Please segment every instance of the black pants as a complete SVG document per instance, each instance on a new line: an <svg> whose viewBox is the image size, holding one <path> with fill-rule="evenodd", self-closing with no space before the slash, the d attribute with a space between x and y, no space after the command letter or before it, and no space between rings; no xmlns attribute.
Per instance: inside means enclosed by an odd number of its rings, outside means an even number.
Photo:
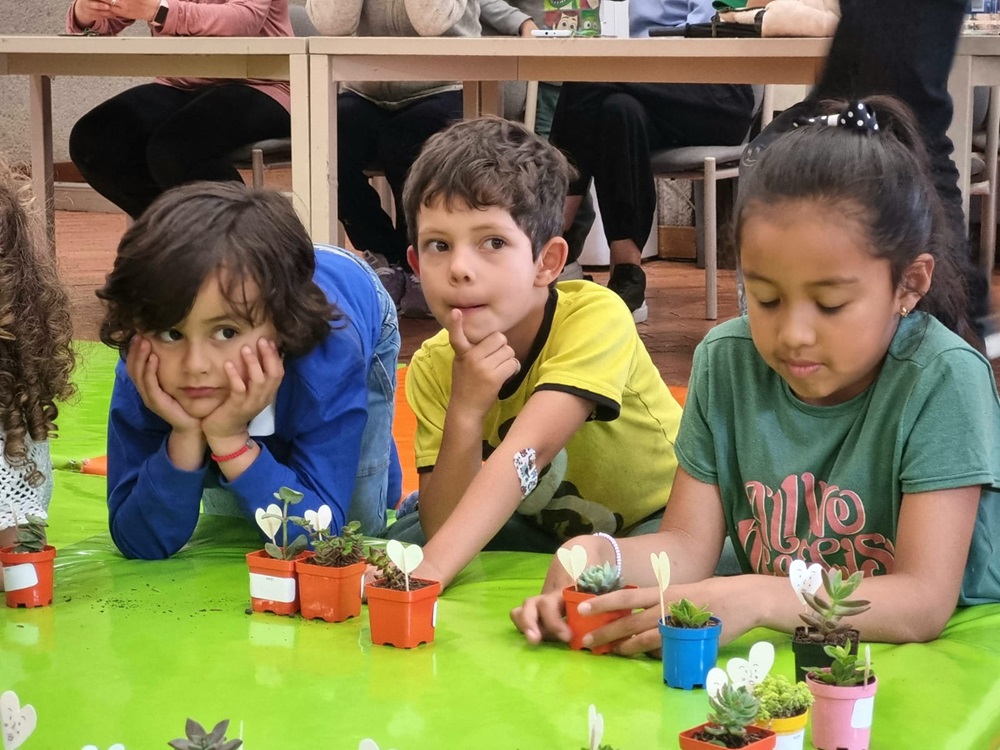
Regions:
<svg viewBox="0 0 1000 750"><path fill-rule="evenodd" d="M349 91L338 96L338 214L347 234L355 248L383 254L391 264L406 267L407 228L402 208L402 190L409 170L427 139L463 116L462 91L451 91L422 98L398 110L389 110ZM395 223L382 209L377 191L370 184L363 170L377 165L383 171L392 191L396 207Z"/></svg>
<svg viewBox="0 0 1000 750"><path fill-rule="evenodd" d="M650 162L651 151L667 147L739 144L747 134L752 116L753 96L750 86L622 83L564 83L552 126L551 141L566 153L580 175L570 186L569 195L583 195L593 178L608 243L629 238L641 249L648 239L656 206L655 182Z"/></svg>
<svg viewBox="0 0 1000 750"><path fill-rule="evenodd" d="M953 250L967 283L970 317L974 324L988 312L988 281L971 256L956 168L951 158L954 147L947 135L954 111L947 84L965 14L965 0L840 0L841 19L833 40L822 78L806 99L775 119L747 151L750 159L777 136L789 129L796 117L815 115L816 103L824 99L856 99L875 94L890 94L904 101L913 111L927 146L933 181L944 206L955 239Z"/></svg>
<svg viewBox="0 0 1000 750"><path fill-rule="evenodd" d="M130 89L97 106L81 118L72 129L69 142L71 158L89 185L135 219L165 190L195 180L240 181L240 175L227 157L235 149L257 140L286 137L290 135L290 117L288 112L270 96L243 84L224 84L188 91L153 82Z"/></svg>

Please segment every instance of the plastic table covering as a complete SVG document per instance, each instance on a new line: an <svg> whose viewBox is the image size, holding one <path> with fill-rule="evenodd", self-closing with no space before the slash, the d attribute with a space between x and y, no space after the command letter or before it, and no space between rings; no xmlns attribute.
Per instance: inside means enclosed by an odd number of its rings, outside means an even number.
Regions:
<svg viewBox="0 0 1000 750"><path fill-rule="evenodd" d="M454 747L523 750L585 747L587 743L587 708L592 702L605 717L605 742L621 750L677 747L677 733L706 719L706 692L666 688L659 662L645 657L629 659L572 651L560 644L528 645L511 625L507 612L539 588L550 557L519 553L483 553L440 598L435 643L410 650L371 646L366 607L359 618L338 624L246 612L250 599L244 553L259 546L254 530L234 519L204 518L190 546L169 561L127 561L116 551L107 533L103 477L59 471L50 538L57 547L54 605L33 610L0 608L0 691L11 690L37 710L38 726L22 747L26 750L75 750L91 743L102 750L120 742L128 750L157 748L182 735L187 716L209 727L225 717L231 720L229 738L242 735L247 750L273 750L302 747L353 750L364 736L374 738L383 750ZM875 704L871 750L913 749L981 750L1000 747L1000 604L958 611L936 643L871 646L880 685ZM62 417L63 438L71 434L75 450L101 449L106 400L86 396ZM792 676L793 662L788 635L759 629L720 649L720 666L733 656L745 656L753 642L766 638L777 646L774 671Z"/></svg>

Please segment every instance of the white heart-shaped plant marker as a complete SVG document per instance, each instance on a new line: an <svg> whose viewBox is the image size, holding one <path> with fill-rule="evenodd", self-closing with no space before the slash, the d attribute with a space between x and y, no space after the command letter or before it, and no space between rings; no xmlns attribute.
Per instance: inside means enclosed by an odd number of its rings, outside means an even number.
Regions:
<svg viewBox="0 0 1000 750"><path fill-rule="evenodd" d="M108 750L126 750L124 745L117 743L108 748ZM88 745L81 749L84 750L99 750L98 746L92 745Z"/></svg>
<svg viewBox="0 0 1000 750"><path fill-rule="evenodd" d="M588 708L589 738L589 750L599 750L603 738L604 728L604 724L603 715L596 711L596 706L592 704Z"/></svg>
<svg viewBox="0 0 1000 750"><path fill-rule="evenodd" d="M4 750L14 750L22 745L33 732L37 724L37 716L34 707L29 704L22 708L18 696L12 691L7 691L0 695L0 732L2 737Z"/></svg>
<svg viewBox="0 0 1000 750"><path fill-rule="evenodd" d="M724 670L718 667L712 667L706 675L705 687L709 696L716 697L721 688L729 682L728 676Z"/></svg>
<svg viewBox="0 0 1000 750"><path fill-rule="evenodd" d="M389 540L386 544L386 552L391 561L403 572L407 591L409 591L409 579L410 573L418 567L423 560L423 553L421 548L417 545L413 545L405 546L397 540Z"/></svg>
<svg viewBox="0 0 1000 750"><path fill-rule="evenodd" d="M303 514L303 518L315 532L328 530L332 521L332 512L328 505L323 505L317 510L306 510Z"/></svg>
<svg viewBox="0 0 1000 750"><path fill-rule="evenodd" d="M255 512L255 519L258 525L270 540L275 543L275 536L281 525L281 519L282 511L279 505L271 503L266 509L258 508ZM265 518L265 515L272 516L277 516Z"/></svg>
<svg viewBox="0 0 1000 750"><path fill-rule="evenodd" d="M358 748L358 750L379 750L377 743L373 740L369 738L365 738L360 741Z"/></svg>
<svg viewBox="0 0 1000 750"><path fill-rule="evenodd" d="M654 574L658 583L661 615L661 620L666 624L666 610L664 597L664 593L669 585L670 579L670 561L666 551L662 551L657 554L651 553L650 558Z"/></svg>
<svg viewBox="0 0 1000 750"><path fill-rule="evenodd" d="M579 545L575 545L568 549L561 546L557 551L557 558L574 582L580 577L587 565L587 553L583 546Z"/></svg>
<svg viewBox="0 0 1000 750"><path fill-rule="evenodd" d="M808 566L803 560L798 559L791 562L789 569L789 581L795 593L802 605L807 606L802 592L815 594L823 584L823 569L820 564L814 563Z"/></svg>
<svg viewBox="0 0 1000 750"><path fill-rule="evenodd" d="M730 659L727 664L727 670L730 682L735 687L744 686L750 691L766 677L774 663L774 648L771 643L763 641L754 644L750 650L749 659L737 658Z"/></svg>

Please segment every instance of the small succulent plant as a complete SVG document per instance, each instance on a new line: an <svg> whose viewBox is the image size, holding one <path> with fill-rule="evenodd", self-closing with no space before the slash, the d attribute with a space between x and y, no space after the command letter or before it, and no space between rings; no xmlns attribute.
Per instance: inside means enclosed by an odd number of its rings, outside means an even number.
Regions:
<svg viewBox="0 0 1000 750"><path fill-rule="evenodd" d="M707 606L700 607L683 597L680 601L670 603L668 608L670 613L668 624L674 627L687 628L702 628L708 625L712 615Z"/></svg>
<svg viewBox="0 0 1000 750"><path fill-rule="evenodd" d="M406 577L401 569L390 560L388 555L383 548L370 547L368 554L368 562L380 571L376 580L381 587L401 591L406 590Z"/></svg>
<svg viewBox="0 0 1000 750"><path fill-rule="evenodd" d="M203 726L195 720L189 718L186 723L185 730L186 738L179 738L168 742L168 746L177 750L235 750L241 747L244 742L240 739L227 740L225 734L229 724L228 719L219 722L210 733L206 732Z"/></svg>
<svg viewBox="0 0 1000 750"><path fill-rule="evenodd" d="M316 553L310 561L314 564L327 567L345 567L367 560L368 551L363 536L360 532L361 524L357 521L352 521L343 527L340 536L331 535L325 528L316 530L306 523L309 538Z"/></svg>
<svg viewBox="0 0 1000 750"><path fill-rule="evenodd" d="M807 625L809 639L816 642L842 641L847 632L853 628L849 623L843 622L843 618L857 615L869 609L871 603L866 600L853 600L849 598L862 582L862 573L858 571L845 578L839 569L832 568L824 571L822 578L822 588L825 596L821 596L818 590L815 595L803 591L802 596L811 611L805 614L800 614L800 618Z"/></svg>
<svg viewBox="0 0 1000 750"><path fill-rule="evenodd" d="M34 515L27 515L24 521L18 522L16 528L16 541L12 551L16 553L38 553L44 550L46 543L46 528L48 524L45 519Z"/></svg>
<svg viewBox="0 0 1000 750"><path fill-rule="evenodd" d="M258 519L279 519L282 536L282 543L279 547L275 542L266 543L264 549L272 558L280 560L292 560L306 548L308 540L306 535L299 535L289 544L288 539L288 521L301 525L303 518L289 515L289 506L301 502L304 494L282 485L273 496L282 503L280 514L276 513L277 505L269 505L266 512L261 514Z"/></svg>
<svg viewBox="0 0 1000 750"><path fill-rule="evenodd" d="M622 585L620 577L615 567L608 561L601 565L595 565L585 568L578 578L576 584L577 591L595 594L599 595L620 589Z"/></svg>
<svg viewBox="0 0 1000 750"><path fill-rule="evenodd" d="M867 684L873 674L871 669L870 652L867 648L864 660L851 651L851 643L842 645L826 645L823 650L832 660L831 668L807 667L803 668L815 681L836 686L854 686Z"/></svg>
<svg viewBox="0 0 1000 750"><path fill-rule="evenodd" d="M747 728L755 722L758 716L760 705L759 700L743 685L735 687L725 682L715 694L709 697L711 712L708 717L708 723L703 730L709 744L725 747L732 747L732 743L728 743L722 738L727 737L739 739L747 736Z"/></svg>
<svg viewBox="0 0 1000 750"><path fill-rule="evenodd" d="M753 688L754 695L760 702L760 707L756 722L762 726L768 725L772 719L788 718L800 715L806 711L813 703L813 696L804 682L793 682L783 675L768 675Z"/></svg>

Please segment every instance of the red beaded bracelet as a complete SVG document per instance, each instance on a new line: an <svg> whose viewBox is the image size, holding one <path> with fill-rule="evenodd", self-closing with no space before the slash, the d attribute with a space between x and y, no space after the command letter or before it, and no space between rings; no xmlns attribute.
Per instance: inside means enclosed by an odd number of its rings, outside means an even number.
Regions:
<svg viewBox="0 0 1000 750"><path fill-rule="evenodd" d="M255 444L252 439L248 438L247 442L237 450L232 453L220 456L210 452L210 457L213 462L220 463L230 461L243 455L249 451Z"/></svg>

